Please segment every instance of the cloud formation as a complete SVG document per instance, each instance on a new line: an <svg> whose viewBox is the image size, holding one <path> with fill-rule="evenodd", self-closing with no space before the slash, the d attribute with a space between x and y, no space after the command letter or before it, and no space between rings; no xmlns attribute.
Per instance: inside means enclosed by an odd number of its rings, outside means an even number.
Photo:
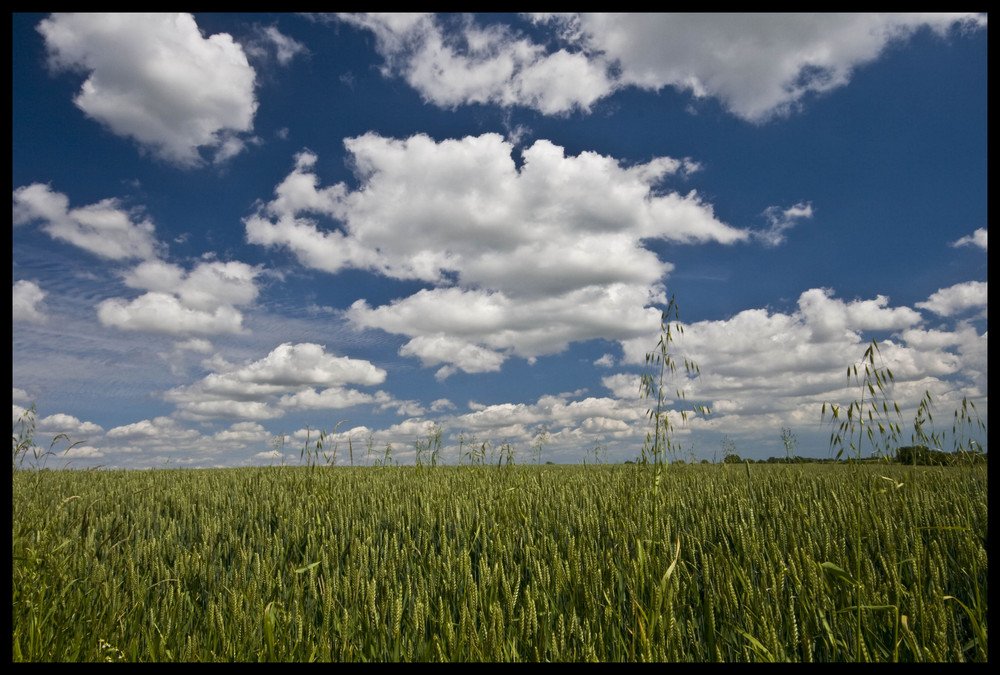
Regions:
<svg viewBox="0 0 1000 675"><path fill-rule="evenodd" d="M445 108L471 104L530 107L550 116L590 110L594 103L628 86L657 91L669 86L697 98L715 98L733 115L758 124L794 111L809 97L846 85L857 68L875 60L891 42L907 39L924 26L943 36L956 27L969 30L986 27L985 14L819 14L573 13L530 15L536 26L553 29L555 47L537 43L502 25L481 26L471 18L422 15L344 14L340 21L373 32L385 75L402 77L429 102Z"/></svg>
<svg viewBox="0 0 1000 675"><path fill-rule="evenodd" d="M44 312L43 300L47 293L40 288L36 283L25 280L19 280L13 284L12 293L12 321L25 321L42 323L46 321L48 317Z"/></svg>
<svg viewBox="0 0 1000 675"><path fill-rule="evenodd" d="M102 434L104 430L97 424L87 421L82 421L75 417L64 413L58 413L36 420L36 433L47 436L56 436L65 433L70 439L77 440L82 435Z"/></svg>
<svg viewBox="0 0 1000 675"><path fill-rule="evenodd" d="M180 416L195 419L224 417L250 419L269 419L283 416L285 408L304 409L328 409L343 408L376 400L374 396L351 389L345 385L373 386L385 381L386 372L367 361L327 354L323 346L311 343L285 343L275 348L265 358L242 365L232 364L217 358L205 363L215 370L193 385L178 387L165 392L164 399L177 403ZM317 385L323 389L317 393L314 389Z"/></svg>
<svg viewBox="0 0 1000 675"><path fill-rule="evenodd" d="M191 272L185 272L181 267L157 260L142 263L124 274L125 285L147 291L131 301L121 298L114 298L102 301L97 307L98 318L103 325L125 330L135 330L179 336L243 332L242 314L237 307L249 305L256 299L258 291L255 281L261 270L239 262L215 262L199 263Z"/></svg>
<svg viewBox="0 0 1000 675"><path fill-rule="evenodd" d="M272 54L280 66L287 66L297 55L310 53L308 48L300 42L282 33L275 25L264 26L256 25L255 29L256 37L243 46L248 54L257 58L265 58Z"/></svg>
<svg viewBox="0 0 1000 675"><path fill-rule="evenodd" d="M437 375L443 378L458 368L468 372L494 371L509 352L529 358L561 351L569 342L595 338L622 339L657 326L658 312L649 306L662 296L661 281L672 267L643 245L646 240L664 240L682 244L714 241L727 244L749 240L748 232L720 222L695 190L683 194L663 187L668 180L681 181L698 166L691 161L662 157L628 167L614 158L587 151L571 157L550 141L540 140L521 152L522 166L515 165L513 146L497 134L436 141L422 134L399 140L370 133L344 141L361 186L352 191L343 183L320 189L313 169L318 156L305 150L297 156L294 171L275 188L275 198L245 220L247 241L270 247L285 246L305 265L333 273L354 266L393 278L423 281L437 286L376 309L359 299L346 314L357 327L370 327L411 336L402 353L419 357L427 365L447 364Z"/></svg>
<svg viewBox="0 0 1000 675"><path fill-rule="evenodd" d="M766 246L777 246L785 242L786 237L785 232L795 226L800 219L811 218L813 214L812 206L808 203L801 202L791 207L784 208L773 206L765 210L763 214L769 224L768 229L753 232L754 237L764 242Z"/></svg>
<svg viewBox="0 0 1000 675"><path fill-rule="evenodd" d="M906 412L914 410L925 390L935 391L941 409L957 405L963 396L981 396L987 379L986 333L979 334L972 326L960 324L953 329L925 329L919 312L904 306L891 307L885 295L869 300L844 301L835 297L831 289L809 289L800 295L795 312L786 313L750 308L724 320L689 322L671 344L671 352L678 364L686 358L700 365L700 376L688 378L680 368L667 390L685 389L689 403L707 402L714 412L708 419L694 419L692 426L728 433L750 434L766 433L784 425L814 428L819 424L818 411L823 403L853 400L858 392L845 378L845 366L857 362L868 345L863 336L872 331L888 332L890 337L879 338L881 357L894 373L895 387L891 394ZM656 334L625 342L623 363L641 365L656 343ZM623 400L638 391L638 376L623 373L603 378L604 385Z"/></svg>
<svg viewBox="0 0 1000 675"><path fill-rule="evenodd" d="M72 244L102 258L118 261L142 261L122 274L126 285L146 292L134 299L112 298L100 302L97 307L98 320L105 326L179 336L243 332L241 307L252 305L258 294L256 279L263 270L240 262L200 262L189 273L181 267L157 258L166 251L166 245L156 239L153 222L143 216L141 208L125 209L119 199L110 198L82 207L69 209L69 198L45 184L35 183L13 190L12 222L16 227L38 221L40 229L53 238ZM14 286L14 315L17 320L41 321L43 317L37 306L45 292L23 280Z"/></svg>
<svg viewBox="0 0 1000 675"><path fill-rule="evenodd" d="M947 288L938 290L929 297L927 301L916 303L917 307L933 312L941 316L950 316L975 307L987 308L988 290L988 282L971 281L959 283Z"/></svg>
<svg viewBox="0 0 1000 675"><path fill-rule="evenodd" d="M149 219L143 219L140 209L125 210L119 200L111 198L86 206L70 209L68 197L45 184L35 183L13 190L13 224L17 226L39 221L41 229L54 239L72 244L100 257L115 260L152 259L162 247L154 236L155 227Z"/></svg>
<svg viewBox="0 0 1000 675"><path fill-rule="evenodd" d="M546 114L560 114L576 109L589 110L591 104L609 92L614 86L604 63L592 60L582 53L559 49L552 53L500 25L480 26L467 17L460 16L449 19L438 16L411 14L343 14L339 19L356 27L372 31L376 39L376 48L386 61L383 70L384 75L400 75L429 102L445 108L471 104L522 105L535 108Z"/></svg>
<svg viewBox="0 0 1000 675"><path fill-rule="evenodd" d="M51 68L55 71L83 71L87 76L73 102L89 117L109 128L114 134L130 138L165 161L186 168L204 165L201 148L233 155L240 135L252 131L257 104L255 96L255 73L241 47L226 33L204 37L191 14L87 14L54 14L40 22L37 29L44 37Z"/></svg>
<svg viewBox="0 0 1000 675"><path fill-rule="evenodd" d="M988 231L984 228L978 228L972 235L968 235L957 240L949 245L955 247L973 245L986 251L987 249L987 239Z"/></svg>

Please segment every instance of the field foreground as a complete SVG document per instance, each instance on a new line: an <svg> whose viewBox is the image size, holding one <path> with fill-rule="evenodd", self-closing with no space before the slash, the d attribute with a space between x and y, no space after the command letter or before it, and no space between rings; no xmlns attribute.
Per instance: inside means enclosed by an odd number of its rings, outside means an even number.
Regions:
<svg viewBox="0 0 1000 675"><path fill-rule="evenodd" d="M592 466L428 467L284 467L206 470L13 472L13 660L18 661L816 661L987 661L987 469L982 467L759 465L669 466L655 487L653 467L637 465Z"/></svg>

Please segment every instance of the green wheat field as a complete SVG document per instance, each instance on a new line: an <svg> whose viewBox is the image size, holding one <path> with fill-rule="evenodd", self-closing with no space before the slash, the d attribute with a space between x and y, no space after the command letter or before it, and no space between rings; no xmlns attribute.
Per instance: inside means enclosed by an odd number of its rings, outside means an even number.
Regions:
<svg viewBox="0 0 1000 675"><path fill-rule="evenodd" d="M14 470L12 614L14 661L401 662L641 661L942 662L987 661L987 470L985 466L909 467L895 464L673 465L655 470L649 465L373 466L358 467L292 466L207 470L98 471Z"/></svg>

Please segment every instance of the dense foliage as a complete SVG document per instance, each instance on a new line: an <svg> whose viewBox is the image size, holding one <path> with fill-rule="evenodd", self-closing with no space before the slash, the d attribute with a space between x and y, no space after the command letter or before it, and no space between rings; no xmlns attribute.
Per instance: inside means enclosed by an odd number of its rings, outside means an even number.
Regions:
<svg viewBox="0 0 1000 675"><path fill-rule="evenodd" d="M13 657L15 661L577 661L987 661L987 472L984 466L939 467L723 464L667 467L654 486L649 465L562 466L284 467L207 470L99 471L16 470L13 474Z"/></svg>
<svg viewBox="0 0 1000 675"><path fill-rule="evenodd" d="M983 463L987 461L987 454L967 451L951 453L947 453L940 450L933 450L923 445L921 446L906 446L898 448L895 459L901 464L912 465L935 465L944 466L958 464Z"/></svg>

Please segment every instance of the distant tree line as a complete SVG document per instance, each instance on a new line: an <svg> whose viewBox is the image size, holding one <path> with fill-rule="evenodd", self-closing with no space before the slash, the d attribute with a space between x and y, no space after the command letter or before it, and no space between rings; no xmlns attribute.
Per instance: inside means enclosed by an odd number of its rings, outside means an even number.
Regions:
<svg viewBox="0 0 1000 675"><path fill-rule="evenodd" d="M875 463L887 461L904 465L933 466L943 466L987 463L988 453L961 451L948 453L940 450L933 450L926 446L920 446L906 446L898 448L894 456L888 457L873 457L859 460L863 463ZM845 464L849 461L845 459L803 457L799 456L777 457L772 456L764 460L743 459L732 451L724 457L721 463L734 464L746 462L764 464ZM682 465L689 463L711 464L708 459L703 459L698 462L687 462L681 458L671 463ZM637 464L642 462L638 460L626 460L624 464Z"/></svg>
<svg viewBox="0 0 1000 675"><path fill-rule="evenodd" d="M948 453L938 450L933 450L926 446L901 446L897 451L895 459L901 464L932 465L940 465L944 466L954 464L987 463L987 453L963 451Z"/></svg>

